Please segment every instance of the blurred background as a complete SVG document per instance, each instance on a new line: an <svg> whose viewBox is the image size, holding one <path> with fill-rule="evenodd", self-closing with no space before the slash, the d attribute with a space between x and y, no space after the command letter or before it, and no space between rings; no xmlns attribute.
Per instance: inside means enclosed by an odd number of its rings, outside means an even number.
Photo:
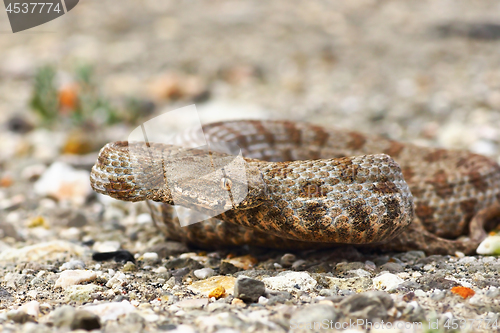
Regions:
<svg viewBox="0 0 500 333"><path fill-rule="evenodd" d="M137 0L111 1L84 0L65 16L34 28L13 35L5 13L0 15L0 123L4 126L0 134L0 147L3 162L17 152L12 143L20 138L7 133L14 131L58 147L53 151L84 154L98 149L104 141L125 139L128 130L157 114L194 103L209 120L240 118L278 118L293 119L381 134L392 138L445 147L470 149L484 154L498 155L500 115L500 3L493 1L408 0L296 1L175 1ZM99 138L80 134L74 129L82 128L99 134ZM39 128L48 129L50 133L40 134ZM29 146L37 142L24 142Z"/></svg>
<svg viewBox="0 0 500 333"><path fill-rule="evenodd" d="M36 219L38 209L48 211L68 198L82 205L89 194L88 174L74 175L67 166L90 170L101 147L108 141L125 140L132 129L154 116L194 103L205 121L245 118L290 119L383 135L395 139L427 145L470 150L499 159L500 132L500 2L487 0L431 0L267 1L207 0L203 1L145 0L98 1L84 0L68 13L50 22L13 35L5 11L0 16L0 210L11 223L28 220L28 225L39 226L45 222ZM55 160L65 162L54 169L48 168ZM55 199L57 203L38 200L46 196ZM22 205L29 208L13 214ZM66 173L69 180L60 184Z"/></svg>

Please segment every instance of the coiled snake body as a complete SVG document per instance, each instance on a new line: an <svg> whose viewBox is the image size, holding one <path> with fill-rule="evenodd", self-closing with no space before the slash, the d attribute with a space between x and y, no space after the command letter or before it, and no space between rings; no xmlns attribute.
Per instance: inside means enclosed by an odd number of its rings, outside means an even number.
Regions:
<svg viewBox="0 0 500 333"><path fill-rule="evenodd" d="M240 147L246 162L245 171L248 193L241 202L221 202L200 189L205 181L196 179L188 184L171 178L166 161L179 161L186 167L179 173L206 174L206 170L190 167L192 160L197 158L195 148L187 157L184 150L169 145L119 142L107 144L102 150L91 174L91 183L94 190L118 199L132 201L148 200L155 222L168 238L207 248L214 248L247 244L259 246L298 249L334 246L341 244L358 244L396 251L422 250L428 253L472 253L485 236L484 223L500 214L500 167L489 158L467 152L421 147L357 133L286 121L244 121L216 122L202 128L208 142L230 142ZM225 207L224 212L203 222L181 227L172 204L179 204L205 212L207 208ZM240 181L237 176L225 175L222 184L229 190Z"/></svg>

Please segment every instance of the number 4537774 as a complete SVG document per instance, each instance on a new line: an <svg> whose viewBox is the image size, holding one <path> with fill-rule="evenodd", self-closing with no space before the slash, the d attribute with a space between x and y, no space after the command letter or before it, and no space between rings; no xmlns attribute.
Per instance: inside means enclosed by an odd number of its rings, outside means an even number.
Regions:
<svg viewBox="0 0 500 333"><path fill-rule="evenodd" d="M49 14L51 10L58 13L61 11L59 2L54 5L53 3L10 3L5 10L9 13L40 13L44 12Z"/></svg>

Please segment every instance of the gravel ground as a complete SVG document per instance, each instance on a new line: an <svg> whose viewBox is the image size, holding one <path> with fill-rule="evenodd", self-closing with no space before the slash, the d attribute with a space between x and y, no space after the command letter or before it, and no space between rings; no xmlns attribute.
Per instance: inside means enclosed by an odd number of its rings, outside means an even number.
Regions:
<svg viewBox="0 0 500 333"><path fill-rule="evenodd" d="M202 120L249 118L293 119L384 135L394 139L428 145L471 150L500 160L500 39L499 2L482 0L385 1L365 0L335 1L146 1L124 0L119 2L86 0L65 16L26 32L11 34L5 15L0 18L0 127L0 328L6 332L42 332L84 329L106 332L170 332L304 331L346 328L353 332L363 332L371 321L371 333L391 328L396 332L443 332L457 323L459 332L500 332L500 258L492 256L428 256L418 251L403 253L373 253L346 247L333 250L291 253L250 248L210 252L186 248L182 243L166 242L154 227L145 204L122 203L91 194L87 172L97 156L95 151L79 157L61 154L74 132L65 123L46 131L28 107L37 67L53 63L62 83L78 62L94 65L103 95L113 102L132 96L155 105L157 114L196 102ZM84 136L93 148L107 141L124 139L137 124L96 127ZM119 251L107 261L93 260L92 253ZM12 121L15 114L24 120Z"/></svg>

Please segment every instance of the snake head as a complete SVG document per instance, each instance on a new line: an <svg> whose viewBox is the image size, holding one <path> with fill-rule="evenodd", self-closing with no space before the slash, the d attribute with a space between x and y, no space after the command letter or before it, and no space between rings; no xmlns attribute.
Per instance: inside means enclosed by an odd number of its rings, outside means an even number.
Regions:
<svg viewBox="0 0 500 333"><path fill-rule="evenodd" d="M151 200L184 207L198 211L210 216L215 216L228 210L235 209L246 209L256 207L265 195L265 188L262 178L258 169L250 167L246 160L239 155L228 154L201 147L188 149L176 146L155 143L125 142L117 142L108 144L101 149L98 159L92 170L90 179L92 187L96 192L104 194L120 200L131 201Z"/></svg>

